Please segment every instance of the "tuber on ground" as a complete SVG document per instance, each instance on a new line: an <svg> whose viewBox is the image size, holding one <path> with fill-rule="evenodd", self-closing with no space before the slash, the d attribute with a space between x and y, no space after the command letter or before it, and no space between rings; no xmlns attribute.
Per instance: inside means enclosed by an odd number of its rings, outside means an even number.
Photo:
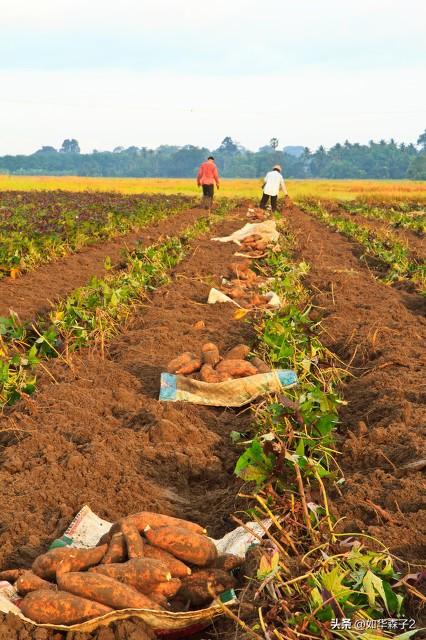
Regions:
<svg viewBox="0 0 426 640"><path fill-rule="evenodd" d="M145 535L150 543L171 553L176 557L186 562L199 566L205 566L213 562L217 556L217 550L212 540L205 536L202 536L196 533L192 533L185 529L178 527L173 527L169 526L158 529L152 529L148 526L145 530Z"/></svg>
<svg viewBox="0 0 426 640"><path fill-rule="evenodd" d="M25 595L33 591L40 590L55 590L57 589L56 585L41 578L32 572L28 570L23 572L16 582L15 587L19 595Z"/></svg>
<svg viewBox="0 0 426 640"><path fill-rule="evenodd" d="M56 592L43 590L40 590L31 592L21 601L20 606L23 615L39 624L46 624L69 625L78 624L99 616L101 616L112 611L110 607L91 600L78 597L67 592L61 591Z"/></svg>
<svg viewBox="0 0 426 640"><path fill-rule="evenodd" d="M240 378L258 374L257 368L247 361L240 359L224 359L217 365L216 370L219 373L225 373L235 378Z"/></svg>
<svg viewBox="0 0 426 640"><path fill-rule="evenodd" d="M214 367L220 361L219 348L213 343L210 342L203 344L202 348L201 359L203 364L208 364Z"/></svg>
<svg viewBox="0 0 426 640"><path fill-rule="evenodd" d="M168 566L164 563L156 559L150 558L136 558L124 563L118 563L105 565L101 564L90 569L89 572L104 575L117 580L135 588L145 594L149 594L150 590L159 583L171 581L171 572Z"/></svg>
<svg viewBox="0 0 426 640"><path fill-rule="evenodd" d="M244 360L248 355L250 351L250 347L244 344L239 344L229 350L224 356L224 360L235 359L240 360Z"/></svg>
<svg viewBox="0 0 426 640"><path fill-rule="evenodd" d="M129 559L142 558L144 554L144 543L138 529L134 523L129 520L123 519L120 524L120 527L126 544L127 550L127 554Z"/></svg>
<svg viewBox="0 0 426 640"><path fill-rule="evenodd" d="M50 580L55 578L58 565L65 559L72 559L72 571L80 571L86 569L101 562L107 550L107 543L90 549L80 549L69 547L61 547L53 549L37 557L34 561L32 567L33 572L38 576L45 579Z"/></svg>
<svg viewBox="0 0 426 640"><path fill-rule="evenodd" d="M175 357L168 363L167 367L167 371L170 373L176 374L178 371L180 369L196 358L196 354L189 352L185 352L179 356Z"/></svg>

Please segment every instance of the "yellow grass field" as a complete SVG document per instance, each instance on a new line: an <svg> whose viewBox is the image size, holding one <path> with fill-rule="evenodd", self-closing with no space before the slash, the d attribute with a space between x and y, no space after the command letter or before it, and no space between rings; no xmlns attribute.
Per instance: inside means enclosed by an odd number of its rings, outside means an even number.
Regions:
<svg viewBox="0 0 426 640"><path fill-rule="evenodd" d="M116 191L129 194L136 193L162 193L167 194L180 193L195 195L200 192L194 179L152 178L115 178L67 176L63 177L45 176L16 176L0 175L0 190L44 190L61 189L75 191L91 190L108 191ZM313 197L334 199L377 198L385 200L408 200L426 202L426 181L325 180L287 180L287 186L291 197L296 200L303 197ZM254 179L223 179L217 196L260 198L262 181Z"/></svg>

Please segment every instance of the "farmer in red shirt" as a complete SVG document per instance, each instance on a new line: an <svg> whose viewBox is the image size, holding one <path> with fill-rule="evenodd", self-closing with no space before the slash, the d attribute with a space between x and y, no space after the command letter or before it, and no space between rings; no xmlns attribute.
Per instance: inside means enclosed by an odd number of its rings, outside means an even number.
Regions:
<svg viewBox="0 0 426 640"><path fill-rule="evenodd" d="M206 208L211 208L213 200L214 190L214 183L219 190L219 177L217 168L215 164L213 156L209 156L207 160L201 164L197 176L197 185L202 187L203 193L202 205Z"/></svg>

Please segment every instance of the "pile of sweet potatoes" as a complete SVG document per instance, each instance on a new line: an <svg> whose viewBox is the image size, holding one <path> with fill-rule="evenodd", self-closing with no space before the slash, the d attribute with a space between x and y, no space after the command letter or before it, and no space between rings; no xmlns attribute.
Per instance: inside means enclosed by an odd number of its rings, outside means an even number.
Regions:
<svg viewBox="0 0 426 640"><path fill-rule="evenodd" d="M251 349L246 344L240 344L234 347L221 357L218 346L211 342L202 345L201 351L198 355L192 352L185 352L170 361L167 366L167 372L175 374L189 376L204 382L213 383L223 382L238 378L246 377L260 373L265 373L271 370L266 363L256 357L252 358L249 362L247 358Z"/></svg>
<svg viewBox="0 0 426 640"><path fill-rule="evenodd" d="M267 296L259 294L259 286L263 283L262 279L251 269L249 263L245 262L239 262L231 263L228 268L229 274L228 284L222 288L223 293L237 302L240 307L248 309L259 308L266 308L270 300Z"/></svg>
<svg viewBox="0 0 426 640"><path fill-rule="evenodd" d="M211 602L216 595L236 586L237 582L231 572L243 564L244 559L229 554L219 555L213 541L205 535L205 530L197 524L184 520L150 512L142 512L127 517L113 525L94 548L82 549L67 547L55 548L39 556L34 560L31 570L11 570L0 573L0 579L14 583L18 594L24 598L18 603L24 615L39 624L71 625L81 623L112 611L130 608L141 609L180 611L203 607Z"/></svg>

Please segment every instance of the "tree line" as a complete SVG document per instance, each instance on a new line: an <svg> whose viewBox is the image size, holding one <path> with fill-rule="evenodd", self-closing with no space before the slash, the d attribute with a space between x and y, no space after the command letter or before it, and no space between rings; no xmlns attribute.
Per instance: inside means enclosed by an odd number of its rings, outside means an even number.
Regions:
<svg viewBox="0 0 426 640"><path fill-rule="evenodd" d="M328 150L321 146L315 151L302 147L285 147L279 150L279 140L275 138L255 152L248 150L227 136L215 150L189 145L180 146L162 145L155 149L133 146L127 148L117 147L112 151L96 151L82 155L77 139L65 139L60 149L49 146L44 146L31 155L7 155L0 158L0 173L19 175L60 175L130 177L195 177L199 164L213 153L222 178L260 178L275 164L281 164L286 178L367 179L401 179L426 180L426 131L418 137L417 144L399 144L392 140L371 141L367 144L345 142L336 144Z"/></svg>

